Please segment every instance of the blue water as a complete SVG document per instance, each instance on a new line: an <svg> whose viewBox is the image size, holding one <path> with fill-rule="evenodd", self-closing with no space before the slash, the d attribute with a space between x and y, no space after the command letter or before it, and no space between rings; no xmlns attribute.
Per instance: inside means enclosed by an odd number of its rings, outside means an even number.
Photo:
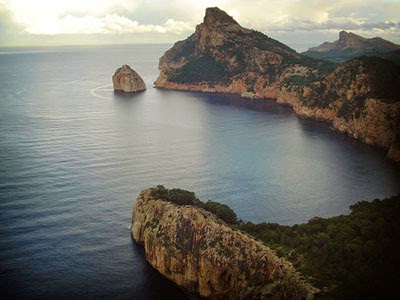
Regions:
<svg viewBox="0 0 400 300"><path fill-rule="evenodd" d="M54 299L186 299L179 289L156 273L144 260L142 249L133 243L130 236L131 209L138 194L142 189L159 184L193 190L202 200L213 199L230 205L243 220L277 222L283 224L302 223L316 215L324 217L347 213L349 205L358 201L393 195L400 192L400 171L386 159L383 151L331 131L326 124L297 118L289 108L279 106L270 101L253 103L234 97L158 90L151 87L156 77L158 59L170 45L75 47L23 49L0 49L0 298ZM143 76L148 88L147 92L125 97L112 91L111 76L116 68L127 62Z"/></svg>

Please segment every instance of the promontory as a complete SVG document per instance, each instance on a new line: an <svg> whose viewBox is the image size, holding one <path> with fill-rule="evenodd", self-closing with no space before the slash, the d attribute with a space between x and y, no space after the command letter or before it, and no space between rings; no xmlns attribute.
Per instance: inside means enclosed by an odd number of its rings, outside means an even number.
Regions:
<svg viewBox="0 0 400 300"><path fill-rule="evenodd" d="M313 299L316 289L302 279L300 275L288 261L277 257L273 251L261 242L256 240L247 234L231 228L221 219L214 214L196 205L196 199L193 193L178 189L168 190L161 186L141 191L134 206L131 234L135 241L144 245L146 260L163 275L170 279L190 293L209 299L293 299ZM216 203L208 203L210 207Z"/></svg>
<svg viewBox="0 0 400 300"><path fill-rule="evenodd" d="M133 70L130 66L125 64L121 67L117 69L112 77L113 87L115 91L120 91L124 92L129 93L137 92L146 90L145 84L143 80L137 72Z"/></svg>
<svg viewBox="0 0 400 300"><path fill-rule="evenodd" d="M387 157L400 163L400 67L382 58L374 57L365 57L355 58L340 65L330 62L318 60L302 55L282 43L267 36L260 32L244 28L222 10L215 8L207 8L203 23L197 25L195 32L185 40L178 42L161 57L159 63L160 73L155 83L156 87L168 89L239 94L246 98L274 99L279 103L291 106L299 116L321 120L328 122L336 129L368 144L374 145L388 150Z"/></svg>

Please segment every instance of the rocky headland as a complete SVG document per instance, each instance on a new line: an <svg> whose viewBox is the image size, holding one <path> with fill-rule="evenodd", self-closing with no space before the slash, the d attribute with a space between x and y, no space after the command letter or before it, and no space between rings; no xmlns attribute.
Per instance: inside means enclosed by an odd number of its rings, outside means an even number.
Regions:
<svg viewBox="0 0 400 300"><path fill-rule="evenodd" d="M130 66L125 64L121 67L117 69L112 77L113 87L115 91L120 91L124 92L129 93L137 92L146 90L145 84L143 80L137 72L133 70Z"/></svg>
<svg viewBox="0 0 400 300"><path fill-rule="evenodd" d="M155 83L156 87L170 89L205 92L238 94L245 98L274 99L279 103L291 106L299 116L329 122L333 128L371 145L375 145L388 150L388 158L400 163L400 67L382 58L372 57L357 58L341 65L304 56L285 45L259 32L241 27L234 19L218 8L207 8L203 22L197 26L195 32L185 40L178 42L161 57L159 63L160 73Z"/></svg>
<svg viewBox="0 0 400 300"><path fill-rule="evenodd" d="M300 275L288 261L277 257L271 249L242 231L234 230L214 214L194 205L180 205L157 197L157 188L143 190L138 197L134 207L131 233L134 240L139 243L144 245L146 260L163 275L170 279L189 292L208 299L313 299L316 289L302 279Z"/></svg>

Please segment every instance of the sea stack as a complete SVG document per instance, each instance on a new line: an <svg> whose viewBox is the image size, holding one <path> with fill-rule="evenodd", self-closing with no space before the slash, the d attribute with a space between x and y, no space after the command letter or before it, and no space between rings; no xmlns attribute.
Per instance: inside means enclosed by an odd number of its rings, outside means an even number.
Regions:
<svg viewBox="0 0 400 300"><path fill-rule="evenodd" d="M113 87L115 91L120 91L124 92L129 93L137 92L147 90L144 82L140 75L129 66L126 64L116 70L112 78L113 83Z"/></svg>

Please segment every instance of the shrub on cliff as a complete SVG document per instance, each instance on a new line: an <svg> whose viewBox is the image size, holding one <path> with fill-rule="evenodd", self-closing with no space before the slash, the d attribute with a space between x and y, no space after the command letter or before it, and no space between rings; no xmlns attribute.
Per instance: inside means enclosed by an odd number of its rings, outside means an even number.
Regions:
<svg viewBox="0 0 400 300"><path fill-rule="evenodd" d="M173 189L166 189L163 185L159 185L151 189L151 196L157 199L174 203L178 205L191 205L199 207L204 209L214 214L221 219L227 223L232 224L237 224L237 217L235 212L227 205L212 201L203 202L196 197L195 193L185 190L177 188Z"/></svg>
<svg viewBox="0 0 400 300"><path fill-rule="evenodd" d="M190 61L184 65L181 69L175 70L168 76L168 80L174 82L185 83L208 82L218 82L223 81L227 74L227 72L222 64L218 62L210 56L202 56Z"/></svg>
<svg viewBox="0 0 400 300"><path fill-rule="evenodd" d="M166 189L163 185L159 185L156 187L151 189L151 196L157 199L172 202L179 205L196 205L199 200L196 198L195 193L185 190L177 188L173 189Z"/></svg>
<svg viewBox="0 0 400 300"><path fill-rule="evenodd" d="M232 224L236 224L237 222L237 217L235 212L228 206L227 205L216 202L209 200L206 202L201 202L198 206L204 209L213 213L227 223Z"/></svg>

